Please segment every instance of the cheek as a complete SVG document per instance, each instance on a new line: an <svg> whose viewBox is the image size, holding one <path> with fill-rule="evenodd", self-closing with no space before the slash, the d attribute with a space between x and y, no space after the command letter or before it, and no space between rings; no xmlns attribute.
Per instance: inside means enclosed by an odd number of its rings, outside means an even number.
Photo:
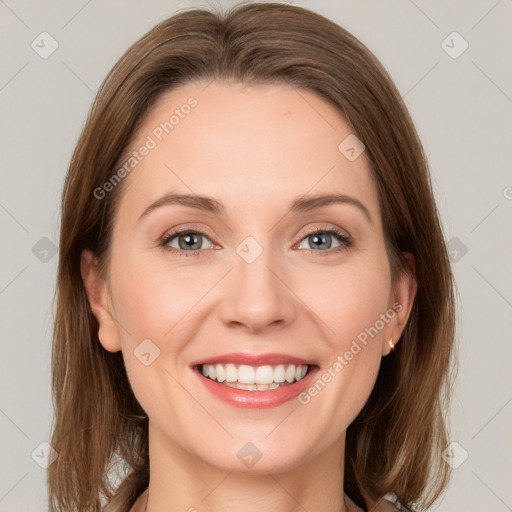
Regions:
<svg viewBox="0 0 512 512"><path fill-rule="evenodd" d="M186 322L180 323L192 310L194 306L205 292L206 287L204 273L196 272L191 265L182 267L168 266L157 259L143 256L128 257L117 263L116 274L112 276L113 287L116 292L115 298L116 312L134 342L146 338L158 340L160 344L171 337L176 340L176 332L182 329Z"/></svg>
<svg viewBox="0 0 512 512"><path fill-rule="evenodd" d="M328 399L340 423L347 425L353 421L366 402L374 386L382 360L382 344L396 313L388 307L391 289L391 278L388 261L383 244L381 250L373 252L371 258L358 260L358 264L353 266L333 281L329 293L336 305L330 310L335 333L330 338L334 355L333 362L335 364L332 393Z"/></svg>
<svg viewBox="0 0 512 512"><path fill-rule="evenodd" d="M383 316L389 322L393 316L386 315L391 284L388 269L376 258L373 263L367 261L361 266L353 265L337 268L330 273L318 274L309 284L308 306L320 320L329 350L312 387L304 394L302 403L308 403L314 416L321 416L328 410L333 425L346 427L353 421L367 400L374 386L382 358L382 342L388 322L382 320ZM302 293L306 293L305 286Z"/></svg>
<svg viewBox="0 0 512 512"><path fill-rule="evenodd" d="M115 292L114 301L121 339L123 357L132 389L136 398L149 416L157 421L162 419L162 404L169 404L169 409L175 409L190 403L190 397L175 381L183 381L183 372L182 351L193 334L196 324L188 321L193 315L194 306L205 292L204 278L194 272L192 266L184 266L178 269L139 253L131 255L122 258L112 255L112 272L111 276L112 288ZM172 427L174 436L185 435L180 430L180 422L174 422ZM149 352L145 364L143 356Z"/></svg>
<svg viewBox="0 0 512 512"><path fill-rule="evenodd" d="M391 287L390 276L386 267L377 262L373 265L357 266L342 266L327 273L319 272L304 291L302 296L308 297L307 305L323 323L326 330L326 336L337 351L344 350L350 341L376 324L380 316L386 311Z"/></svg>
<svg viewBox="0 0 512 512"><path fill-rule="evenodd" d="M331 337L330 354L324 361L308 388L298 396L298 401L305 409L303 419L309 436L318 439L317 449L320 450L334 443L340 432L345 431L358 415L367 401L374 387L382 359L380 336L372 338L368 337L364 344L356 338L360 331L361 319L357 320L357 325L353 318L347 318L347 322L352 322L352 326L345 326L343 336ZM313 417L317 421L310 421Z"/></svg>

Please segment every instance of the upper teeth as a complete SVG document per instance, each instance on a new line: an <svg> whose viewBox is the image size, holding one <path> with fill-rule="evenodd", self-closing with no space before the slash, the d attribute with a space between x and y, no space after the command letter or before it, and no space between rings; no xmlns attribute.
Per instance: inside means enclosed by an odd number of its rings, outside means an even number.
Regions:
<svg viewBox="0 0 512 512"><path fill-rule="evenodd" d="M262 384L282 383L286 381L292 383L301 379L307 374L308 365L295 365L291 364L287 365L281 364L274 366L267 365L255 367L246 365L237 366L233 364L217 364L213 365L202 365L202 374L206 377L219 382L237 382L241 384Z"/></svg>

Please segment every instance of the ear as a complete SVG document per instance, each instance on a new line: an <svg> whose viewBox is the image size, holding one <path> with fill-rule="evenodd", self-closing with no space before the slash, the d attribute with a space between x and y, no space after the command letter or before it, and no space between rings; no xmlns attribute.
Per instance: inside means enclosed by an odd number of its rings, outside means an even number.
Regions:
<svg viewBox="0 0 512 512"><path fill-rule="evenodd" d="M391 307L396 313L393 319L389 322L383 342L382 351L383 356L387 355L392 351L389 341L392 340L393 345L397 344L407 323L413 305L417 290L416 270L414 254L403 251L402 255L407 264L394 287L391 299Z"/></svg>
<svg viewBox="0 0 512 512"><path fill-rule="evenodd" d="M98 337L102 345L107 351L116 352L121 349L119 334L116 321L114 316L106 278L102 276L98 266L98 261L90 250L83 250L81 256L80 269L91 310L99 324Z"/></svg>

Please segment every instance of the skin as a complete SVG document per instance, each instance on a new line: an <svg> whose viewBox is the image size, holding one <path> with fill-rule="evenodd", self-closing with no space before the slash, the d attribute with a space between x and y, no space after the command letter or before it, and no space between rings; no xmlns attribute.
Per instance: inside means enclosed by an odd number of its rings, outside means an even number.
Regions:
<svg viewBox="0 0 512 512"><path fill-rule="evenodd" d="M406 324L417 288L413 275L404 273L393 287L384 239L377 192L365 153L350 162L337 147L352 131L338 111L315 94L282 85L246 85L230 82L190 83L165 94L146 117L131 147L139 148L155 128L193 95L199 103L124 179L121 200L116 214L107 276L100 275L94 255L84 250L80 267L92 310L99 323L99 339L105 350L122 352L134 394L149 416L150 478L148 511L189 510L260 512L306 510L336 511L361 510L342 492L345 431L364 405L374 385L382 357L390 351L389 338L397 342ZM324 372L345 352L359 333L376 322L396 301L403 307L307 406L293 400L271 409L237 409L217 399L201 383L190 366L191 362L231 352L261 353L280 352L315 361ZM147 206L170 191L215 197L226 207L221 216L178 205L161 206L139 220ZM176 226L205 232L199 256L183 257L163 249L159 239ZM309 212L289 213L289 204L300 196L336 192L357 198L370 212L372 224L355 205L331 204ZM330 250L321 249L309 238L307 229L338 227L354 241L348 248L332 234ZM143 339L149 339L160 349L160 356L146 367L133 353ZM250 265L236 253L237 246L250 235L264 250ZM255 444L263 456L251 469L243 466L236 453L248 442ZM146 497L144 493L131 510L144 510ZM383 501L373 510L393 510ZM179 252L179 235L170 244Z"/></svg>

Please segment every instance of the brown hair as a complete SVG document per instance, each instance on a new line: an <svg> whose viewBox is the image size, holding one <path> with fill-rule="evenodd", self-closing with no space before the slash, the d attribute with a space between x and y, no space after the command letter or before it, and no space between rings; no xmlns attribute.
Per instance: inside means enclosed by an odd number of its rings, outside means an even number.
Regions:
<svg viewBox="0 0 512 512"><path fill-rule="evenodd" d="M393 281L402 272L415 272L418 289L409 320L394 353L383 359L377 381L367 403L346 432L345 491L360 507L371 507L388 492L394 492L404 504L421 508L431 506L448 483L449 469L440 456L447 443L445 412L451 384L451 365L454 340L454 302L453 279L431 185L426 157L411 119L394 84L376 57L349 32L322 16L303 8L279 3L244 3L233 7L225 13L198 9L185 10L158 24L125 52L101 85L71 159L63 191L61 232L52 363L52 381L55 412L51 444L59 455L48 469L49 511L100 511L107 501L111 510L127 511L149 483L148 418L134 396L126 374L121 352L108 353L98 341L98 324L90 309L80 272L80 256L83 249L91 249L106 268L113 219L122 183L100 201L93 192L112 176L145 115L163 93L193 80L228 79L246 83L282 83L314 92L338 109L359 139L363 141L377 186ZM119 488L109 480L118 460L125 464ZM400 251L411 251L415 257L415 270L408 268Z"/></svg>

